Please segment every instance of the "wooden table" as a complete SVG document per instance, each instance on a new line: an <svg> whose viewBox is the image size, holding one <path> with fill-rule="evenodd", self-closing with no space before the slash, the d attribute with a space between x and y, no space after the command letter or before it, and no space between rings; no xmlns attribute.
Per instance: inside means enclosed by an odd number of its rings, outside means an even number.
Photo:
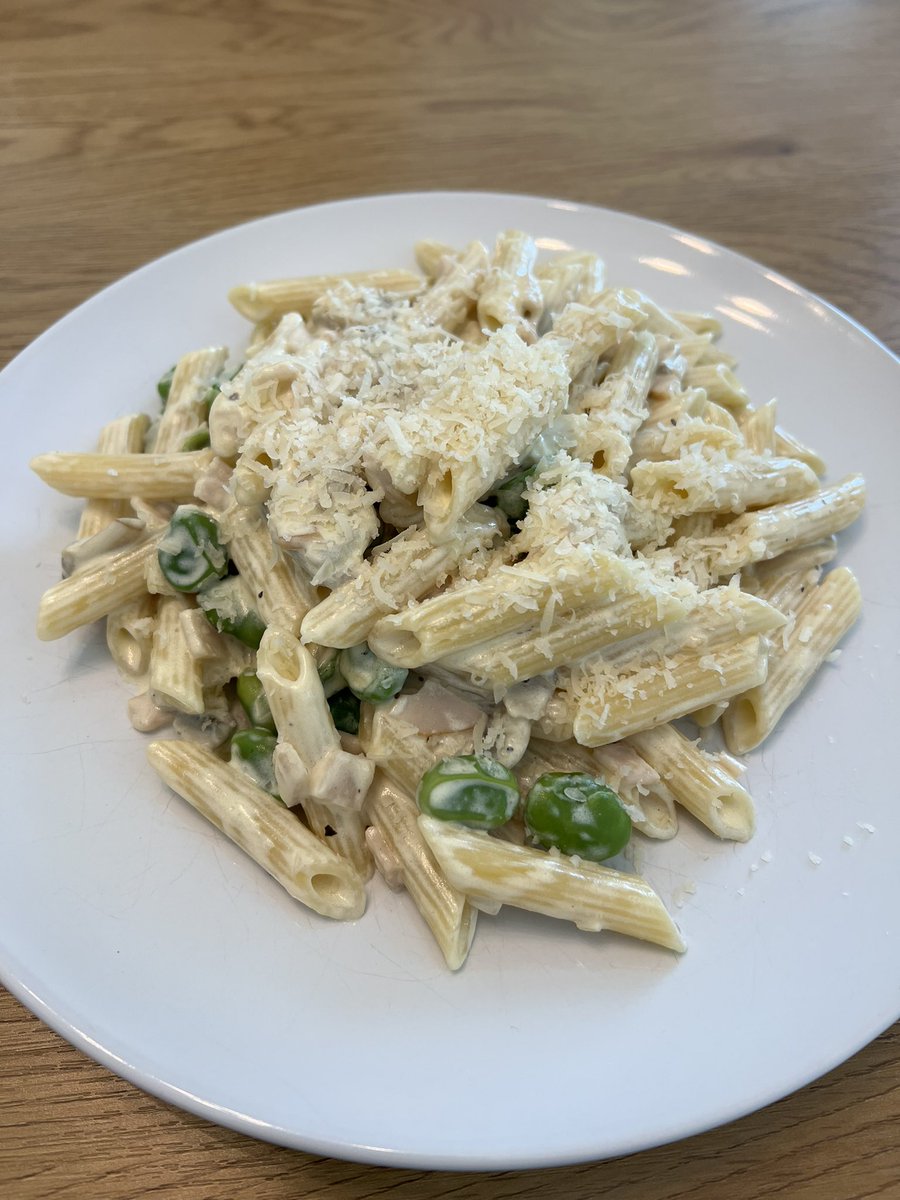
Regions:
<svg viewBox="0 0 900 1200"><path fill-rule="evenodd" d="M897 258L900 128L895 77L900 28L897 0L611 0L458 0L452 4L418 0L332 0L332 4L185 0L1 0L2 72L0 353L4 362L58 317L115 278L184 242L251 217L336 197L425 188L478 188L565 196L667 221L758 258L841 306L895 348L900 345ZM670 1147L601 1165L485 1176L392 1172L304 1156L217 1128L139 1092L84 1058L3 993L0 1008L0 1192L7 1197L231 1197L319 1196L360 1198L393 1188L399 1196L676 1198L900 1196L900 1025L821 1081L753 1116Z"/></svg>

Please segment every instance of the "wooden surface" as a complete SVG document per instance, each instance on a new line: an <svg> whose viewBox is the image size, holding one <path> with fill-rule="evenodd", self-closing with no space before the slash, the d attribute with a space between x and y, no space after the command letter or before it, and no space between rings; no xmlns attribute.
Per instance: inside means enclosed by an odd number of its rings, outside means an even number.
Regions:
<svg viewBox="0 0 900 1200"><path fill-rule="evenodd" d="M604 4L582 0L332 0L328 5L280 0L0 0L0 245L0 359L4 362L54 320L110 281L184 242L248 218L325 199L389 191L453 187L555 194L665 220L759 259L838 304L895 348L900 344L897 256L900 132L896 84L900 7L895 0L621 0ZM395 1172L312 1158L221 1130L136 1091L71 1049L4 993L0 999L0 1195L7 1197L300 1197L360 1198L390 1189L401 1197L610 1197L619 1200L900 1196L900 1026L815 1085L753 1116L676 1145L614 1162L547 1171L476 1176Z"/></svg>

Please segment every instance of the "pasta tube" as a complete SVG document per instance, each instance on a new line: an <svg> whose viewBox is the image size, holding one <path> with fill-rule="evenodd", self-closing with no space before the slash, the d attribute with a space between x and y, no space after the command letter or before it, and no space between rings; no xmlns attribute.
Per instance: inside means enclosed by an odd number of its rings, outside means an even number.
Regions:
<svg viewBox="0 0 900 1200"><path fill-rule="evenodd" d="M808 466L819 476L823 476L826 471L826 464L819 454L805 445L782 427L776 425L775 432L775 452L780 455L787 456L803 462Z"/></svg>
<svg viewBox="0 0 900 1200"><path fill-rule="evenodd" d="M741 421L741 429L747 446L756 456L776 452L776 436L775 432L776 412L775 400L759 408L746 410Z"/></svg>
<svg viewBox="0 0 900 1200"><path fill-rule="evenodd" d="M858 518L865 504L865 483L861 476L849 476L839 483L795 502L775 505L740 517L724 529L721 535L724 545L714 549L714 563L719 574L729 574L749 564L767 560L839 532Z"/></svg>
<svg viewBox="0 0 900 1200"><path fill-rule="evenodd" d="M487 264L487 251L480 242L472 242L462 252L448 270L437 277L433 285L414 301L414 308L419 318L427 324L442 326L450 332L458 330L475 304L476 296L483 280Z"/></svg>
<svg viewBox="0 0 900 1200"><path fill-rule="evenodd" d="M609 372L601 384L587 391L579 403L588 414L587 428L579 440L577 451L580 457L590 458L595 469L615 480L623 478L631 453L632 439L646 417L648 392L657 365L658 353L655 338L647 332L640 332L623 341L612 361Z"/></svg>
<svg viewBox="0 0 900 1200"><path fill-rule="evenodd" d="M150 423L149 417L145 414L135 414L120 418L104 426L98 438L97 452L105 454L143 453L145 439ZM80 542L98 533L118 517L128 515L132 508L126 499L90 499L86 502L80 518L76 541Z"/></svg>
<svg viewBox="0 0 900 1200"><path fill-rule="evenodd" d="M107 645L111 656L119 670L129 678L140 679L149 668L152 641L155 624L157 602L155 597L148 594L114 611L107 617L106 628Z"/></svg>
<svg viewBox="0 0 900 1200"><path fill-rule="evenodd" d="M164 409L159 419L152 448L155 453L168 453L182 450L186 439L205 423L208 415L207 394L213 381L225 365L228 353L222 347L188 353L180 359L175 370Z"/></svg>
<svg viewBox="0 0 900 1200"><path fill-rule="evenodd" d="M344 649L365 641L380 618L399 610L440 583L459 561L478 547L490 544L500 534L496 516L488 509L476 504L461 522L451 540L434 547L425 530L409 530L395 538L379 553L363 564L354 578L339 586L311 610L303 620L301 630L303 641Z"/></svg>
<svg viewBox="0 0 900 1200"><path fill-rule="evenodd" d="M399 666L416 667L448 655L458 654L491 638L531 625L537 615L555 606L562 610L599 603L612 590L631 589L639 569L610 554L596 556L594 561L581 564L581 569L566 571L558 563L543 569L530 565L497 567L487 578L459 586L376 622L368 641L378 656Z"/></svg>
<svg viewBox="0 0 900 1200"><path fill-rule="evenodd" d="M37 624L37 636L44 641L57 639L112 612L126 604L140 600L145 592L145 573L148 563L156 561L158 544L162 536L160 532L125 550L93 560L74 575L52 586L41 596Z"/></svg>
<svg viewBox="0 0 900 1200"><path fill-rule="evenodd" d="M484 833L422 815L418 826L449 883L478 903L495 912L503 903L572 922L580 929L594 933L607 929L682 952L686 946L678 930L656 893L644 879L601 866L502 841Z"/></svg>
<svg viewBox="0 0 900 1200"><path fill-rule="evenodd" d="M478 913L465 896L448 882L418 827L419 812L415 802L407 793L383 776L377 776L366 802L366 812L369 820L399 864L402 882L430 930L451 970L458 970L465 961L473 939Z"/></svg>
<svg viewBox="0 0 900 1200"><path fill-rule="evenodd" d="M199 745L181 741L157 741L150 744L147 752L150 763L165 782L268 872L289 894L321 915L337 919L356 920L365 911L365 894L362 881L353 867L323 844L292 814L242 773Z"/></svg>
<svg viewBox="0 0 900 1200"><path fill-rule="evenodd" d="M538 265L536 272L542 295L543 315L539 328L542 333L551 327L556 316L570 303L587 303L591 297L603 290L605 279L605 268L601 260L594 254L578 252L560 254L547 262Z"/></svg>
<svg viewBox="0 0 900 1200"><path fill-rule="evenodd" d="M820 585L810 589L796 610L792 627L780 647L776 640L772 647L770 668L766 678L734 699L721 720L726 743L733 753L743 753L757 746L771 733L786 710L799 696L824 660L854 624L861 610L861 595L857 581L847 568L838 568L828 574Z"/></svg>
<svg viewBox="0 0 900 1200"><path fill-rule="evenodd" d="M693 710L743 692L761 683L766 677L768 650L765 638L751 637L711 650L682 652L661 658L658 662L606 680L598 680L596 689L582 690L578 697L573 729L575 739L583 745L598 746L621 740L629 735L686 715Z"/></svg>
<svg viewBox="0 0 900 1200"><path fill-rule="evenodd" d="M490 264L479 294L477 309L479 323L487 332L493 332L506 324L512 324L526 340L534 341L536 334L535 328L543 309L543 297L534 273L537 250L533 239L522 231L512 230L500 234L496 242Z"/></svg>
<svg viewBox="0 0 900 1200"><path fill-rule="evenodd" d="M689 611L689 601L681 597L661 593L655 596L635 594L605 605L586 609L574 617L556 624L545 634L533 628L522 633L503 636L463 652L445 656L438 661L447 668L468 673L477 681L485 679L496 687L503 687L578 661L612 644L651 632L684 616Z"/></svg>
<svg viewBox="0 0 900 1200"><path fill-rule="evenodd" d="M631 745L667 785L677 802L721 839L748 841L756 828L753 802L748 792L712 755L705 753L670 725L666 724L631 736L628 740Z"/></svg>
<svg viewBox="0 0 900 1200"><path fill-rule="evenodd" d="M192 601L182 595L160 597L157 618L152 637L149 671L149 684L151 697L158 707L176 709L182 712L198 715L204 713L203 676L201 662L190 654L180 616L193 607Z"/></svg>
<svg viewBox="0 0 900 1200"><path fill-rule="evenodd" d="M748 456L723 462L699 462L693 458L654 462L642 462L631 469L632 489L635 497L645 501L658 511L675 515L703 512L741 512L748 508L803 498L818 490L816 475L803 463L789 459Z"/></svg>
<svg viewBox="0 0 900 1200"><path fill-rule="evenodd" d="M289 745L304 771L306 782L305 791L291 799L301 802L311 826L320 837L326 838L366 876L371 869L371 859L365 840L365 827L359 811L374 774L374 764L341 748L339 735L333 724L315 661L309 651L284 630L271 626L263 636L257 655L257 673L262 684L278 731L279 742Z"/></svg>
<svg viewBox="0 0 900 1200"><path fill-rule="evenodd" d="M453 247L434 239L421 239L414 244L414 254L417 265L429 283L433 283L436 278L448 270L457 256L456 252Z"/></svg>
<svg viewBox="0 0 900 1200"><path fill-rule="evenodd" d="M421 276L407 270L391 268L389 269L351 272L341 275L308 276L260 283L251 283L233 287L228 295L230 302L241 315L256 323L267 321L295 312L307 319L316 300L343 281L361 287L372 288L402 296L413 296L422 290Z"/></svg>
<svg viewBox="0 0 900 1200"><path fill-rule="evenodd" d="M254 597L254 603L266 625L278 625L294 635L298 632L303 618L318 602L317 593L294 560L273 540L261 510L257 508L238 507L230 512L226 525L226 536L229 554Z"/></svg>
<svg viewBox="0 0 900 1200"><path fill-rule="evenodd" d="M71 496L113 499L139 496L145 500L192 501L198 477L211 465L213 455L209 449L189 452L162 454L129 454L51 453L38 456L31 461L31 467L42 480L58 491Z"/></svg>

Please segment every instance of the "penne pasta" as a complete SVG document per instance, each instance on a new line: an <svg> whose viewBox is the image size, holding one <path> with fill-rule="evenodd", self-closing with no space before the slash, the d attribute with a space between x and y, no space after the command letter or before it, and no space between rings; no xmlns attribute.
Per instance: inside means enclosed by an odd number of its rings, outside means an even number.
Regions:
<svg viewBox="0 0 900 1200"><path fill-rule="evenodd" d="M777 449L776 426L776 405L774 400L759 408L745 410L742 415L741 429L747 448L757 455L775 454Z"/></svg>
<svg viewBox="0 0 900 1200"><path fill-rule="evenodd" d="M631 474L633 494L659 511L675 515L703 512L737 512L777 503L787 503L810 495L819 489L815 474L801 462L788 459L747 456L722 463L714 461L700 463L689 458L658 462L642 462L633 468Z"/></svg>
<svg viewBox="0 0 900 1200"><path fill-rule="evenodd" d="M647 634L682 617L689 609L688 600L677 596L632 595L601 607L585 609L573 618L557 623L545 633L533 628L522 633L502 636L468 650L442 657L438 661L450 669L469 673L476 681L484 680L496 687L507 687L516 682L545 674L560 666L572 664L612 644Z"/></svg>
<svg viewBox="0 0 900 1200"><path fill-rule="evenodd" d="M229 554L253 596L260 615L268 626L277 625L292 634L298 634L303 618L318 602L317 593L297 563L273 540L261 510L256 508L241 507L231 510L224 524Z"/></svg>
<svg viewBox="0 0 900 1200"><path fill-rule="evenodd" d="M541 334L551 328L556 317L569 303L588 303L592 297L603 290L605 283L605 272L604 265L597 255L579 252L560 254L547 262L538 264L536 274L541 291L543 316L539 326Z"/></svg>
<svg viewBox="0 0 900 1200"><path fill-rule="evenodd" d="M722 326L720 320L711 314L674 310L671 315L675 320L695 334L709 334L714 338L719 338L722 333Z"/></svg>
<svg viewBox="0 0 900 1200"><path fill-rule="evenodd" d="M264 635L257 655L257 672L278 730L279 742L290 748L302 768L305 783L291 797L292 802L301 804L312 829L319 837L326 839L366 877L371 872L371 858L365 842L365 827L359 810L374 776L374 764L363 757L343 751L327 704L315 661L309 651L284 630L271 626Z"/></svg>
<svg viewBox="0 0 900 1200"><path fill-rule="evenodd" d="M581 931L598 932L606 929L651 942L682 953L686 947L683 938L655 892L645 880L600 866L508 843L459 825L420 815L419 827L438 864L452 885L492 913L505 904L573 922Z"/></svg>
<svg viewBox="0 0 900 1200"><path fill-rule="evenodd" d="M740 383L729 365L721 363L694 366L685 374L684 383L686 387L705 389L709 399L730 411L741 412L749 405L749 399L746 391Z"/></svg>
<svg viewBox="0 0 900 1200"><path fill-rule="evenodd" d="M107 617L106 626L107 645L112 659L123 674L135 680L141 679L149 669L157 606L156 598L148 593L138 599L115 610Z"/></svg>
<svg viewBox="0 0 900 1200"><path fill-rule="evenodd" d="M366 906L363 884L353 868L310 833L296 817L245 776L201 746L185 742L159 741L151 743L147 751L149 762L165 782L260 865L293 897L322 915L337 919L354 920L362 915Z"/></svg>
<svg viewBox="0 0 900 1200"><path fill-rule="evenodd" d="M145 573L148 562L155 561L160 534L156 534L124 550L94 560L76 574L54 585L45 592L40 601L37 624L37 635L42 641L54 640L110 614L124 605L140 600L145 593Z"/></svg>
<svg viewBox="0 0 900 1200"><path fill-rule="evenodd" d="M865 504L865 484L860 476L849 476L838 484L792 503L778 504L740 517L722 531L721 538L724 544L715 554L717 574L729 574L750 564L763 562L838 533L858 518Z"/></svg>
<svg viewBox="0 0 900 1200"><path fill-rule="evenodd" d="M477 305L478 322L484 331L491 333L508 324L513 325L526 340L533 341L536 337L536 326L543 312L543 295L534 273L537 251L533 238L521 231L511 230L500 234L496 241L490 263L479 293Z"/></svg>
<svg viewBox="0 0 900 1200"><path fill-rule="evenodd" d="M55 453L42 455L32 460L31 467L43 480L58 491L71 496L112 499L127 499L139 495L143 500L191 501L194 497L194 489L200 475L212 462L212 454L208 449L184 453L158 454L77 454Z"/></svg>
<svg viewBox="0 0 900 1200"><path fill-rule="evenodd" d="M413 249L417 265L429 283L433 283L438 277L450 269L456 257L456 252L453 247L433 239L423 239L416 242Z"/></svg>
<svg viewBox="0 0 900 1200"><path fill-rule="evenodd" d="M431 288L418 297L413 305L417 315L425 324L445 327L450 332L458 331L474 308L478 291L482 283L487 267L487 251L480 242L473 242L458 255L448 270L436 278Z"/></svg>
<svg viewBox="0 0 900 1200"><path fill-rule="evenodd" d="M687 650L665 656L606 680L598 680L587 691L584 681L580 681L573 724L574 737L585 746L601 746L686 715L697 708L726 699L757 686L766 678L768 647L764 638L751 637L736 641L731 645L701 652Z"/></svg>
<svg viewBox="0 0 900 1200"><path fill-rule="evenodd" d="M845 568L838 568L828 574L820 585L810 588L795 610L792 626L781 644L773 641L770 667L766 678L734 699L721 720L728 749L735 753L744 753L760 744L773 730L788 707L794 703L815 673L856 621L861 609L861 594L855 577Z"/></svg>
<svg viewBox="0 0 900 1200"><path fill-rule="evenodd" d="M154 453L170 453L186 449L186 440L206 423L212 397L207 401L211 386L224 367L228 352L221 347L188 353L179 360L174 373L166 402L158 422L152 448Z"/></svg>
<svg viewBox="0 0 900 1200"><path fill-rule="evenodd" d="M150 422L149 417L143 413L122 417L108 424L101 430L97 444L97 452L103 454L142 453ZM127 499L96 499L87 500L81 515L76 540L80 542L93 536L110 525L113 520L131 514L131 507Z"/></svg>
<svg viewBox="0 0 900 1200"><path fill-rule="evenodd" d="M181 621L182 614L192 607L192 601L185 596L162 596L158 603L157 617L152 636L149 667L149 687L152 700L160 708L198 715L205 711L201 663L191 655Z"/></svg>
<svg viewBox="0 0 900 1200"><path fill-rule="evenodd" d="M817 476L824 476L826 469L826 465L823 459L813 450L809 448L780 426L776 426L775 430L774 445L775 452L780 455L788 456L803 462L812 469Z"/></svg>
<svg viewBox="0 0 900 1200"><path fill-rule="evenodd" d="M397 862L401 881L426 923L451 970L457 970L465 963L474 936L478 912L462 893L448 882L418 827L419 810L409 794L384 777L377 776L366 802L366 812L371 825Z"/></svg>
<svg viewBox="0 0 900 1200"><path fill-rule="evenodd" d="M562 612L599 602L612 589L624 586L639 574L637 567L620 564L611 554L584 566L583 572L566 574L550 565L543 570L527 566L499 567L487 578L441 594L378 621L370 631L370 647L385 660L406 667L416 667L452 654L460 655L466 648L531 625L536 615L545 612L551 603Z"/></svg>
<svg viewBox="0 0 900 1200"><path fill-rule="evenodd" d="M715 756L705 752L667 723L654 729L630 735L628 742L666 784L677 803L719 837L727 840L746 841L752 836L755 826L754 806L750 795L719 762Z"/></svg>
<svg viewBox="0 0 900 1200"><path fill-rule="evenodd" d="M301 629L303 640L337 648L348 648L367 639L380 619L404 608L444 580L460 560L480 547L488 547L499 535L498 523L491 511L481 506L474 506L460 523L452 540L434 546L425 530L409 530L395 538L368 562L364 563L353 579L335 589L305 616Z"/></svg>
<svg viewBox="0 0 900 1200"><path fill-rule="evenodd" d="M603 382L585 393L578 402L588 415L586 428L579 438L576 448L577 455L591 461L595 469L614 479L622 479L632 453L632 440L646 417L648 394L658 362L658 351L655 339L647 332L638 332L624 340L613 358Z"/></svg>
<svg viewBox="0 0 900 1200"><path fill-rule="evenodd" d="M273 320L289 313L298 313L307 319L316 300L343 282L359 286L376 289L399 296L415 296L422 288L422 278L406 269L391 269L349 272L343 275L312 276L240 285L232 288L228 295L231 304L243 316L256 323Z"/></svg>

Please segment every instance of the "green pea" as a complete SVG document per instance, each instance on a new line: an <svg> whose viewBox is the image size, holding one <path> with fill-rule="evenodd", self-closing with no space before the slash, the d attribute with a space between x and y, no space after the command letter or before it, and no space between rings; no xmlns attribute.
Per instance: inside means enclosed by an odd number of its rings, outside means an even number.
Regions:
<svg viewBox="0 0 900 1200"><path fill-rule="evenodd" d="M351 648L343 650L340 655L339 668L352 692L361 700L377 703L388 700L400 691L408 675L407 669L394 666L381 660L371 651L365 642Z"/></svg>
<svg viewBox="0 0 900 1200"><path fill-rule="evenodd" d="M340 731L352 734L357 734L359 730L360 718L360 701L349 689L345 688L331 696L328 701L334 726Z"/></svg>
<svg viewBox="0 0 900 1200"><path fill-rule="evenodd" d="M346 688L346 682L340 669L340 650L328 650L325 657L319 662L317 667L319 678L322 683L325 696L329 698L338 692Z"/></svg>
<svg viewBox="0 0 900 1200"><path fill-rule="evenodd" d="M536 470L536 466L531 466L525 470L515 473L497 486L494 493L497 500L497 505L511 520L518 521L522 520L527 513L528 507L524 494L527 487Z"/></svg>
<svg viewBox="0 0 900 1200"><path fill-rule="evenodd" d="M239 674L236 683L236 689L237 697L252 725L258 728L263 728L275 733L276 727L265 691L258 676L255 672L250 671Z"/></svg>
<svg viewBox="0 0 900 1200"><path fill-rule="evenodd" d="M230 744L230 762L238 767L256 783L275 798L279 799L273 764L273 755L278 739L265 728L251 728L237 732L232 736Z"/></svg>
<svg viewBox="0 0 900 1200"><path fill-rule="evenodd" d="M520 795L516 778L507 768L486 755L462 755L440 760L424 774L417 790L417 803L423 813L439 819L457 822L481 830L497 828L510 820L518 807Z"/></svg>
<svg viewBox="0 0 900 1200"><path fill-rule="evenodd" d="M164 406L169 396L176 367L173 365L170 369L166 371L158 381L156 386L158 394L162 400Z"/></svg>
<svg viewBox="0 0 900 1200"><path fill-rule="evenodd" d="M596 862L602 861L620 852L629 841L632 823L618 796L598 779L586 774L552 772L540 776L531 787L525 802L525 824L533 839L545 848L555 847L567 855L574 855Z"/></svg>
<svg viewBox="0 0 900 1200"><path fill-rule="evenodd" d="M187 452L204 449L210 445L210 433L208 425L203 425L186 437L182 443L181 448L181 452Z"/></svg>
<svg viewBox="0 0 900 1200"><path fill-rule="evenodd" d="M220 393L222 389L222 382L231 380L239 373L244 364L241 363L231 371L226 373L223 372L215 381L214 379L201 398L201 403L208 418L212 404Z"/></svg>
<svg viewBox="0 0 900 1200"><path fill-rule="evenodd" d="M204 589L197 597L198 603L213 626L221 632L230 634L253 649L258 649L266 626L248 597L248 593L239 576L230 576Z"/></svg>
<svg viewBox="0 0 900 1200"><path fill-rule="evenodd" d="M159 565L165 579L180 592L197 592L226 573L229 558L220 539L220 531L214 518L199 508L187 504L177 508L171 519L166 533L159 544L158 553Z"/></svg>

